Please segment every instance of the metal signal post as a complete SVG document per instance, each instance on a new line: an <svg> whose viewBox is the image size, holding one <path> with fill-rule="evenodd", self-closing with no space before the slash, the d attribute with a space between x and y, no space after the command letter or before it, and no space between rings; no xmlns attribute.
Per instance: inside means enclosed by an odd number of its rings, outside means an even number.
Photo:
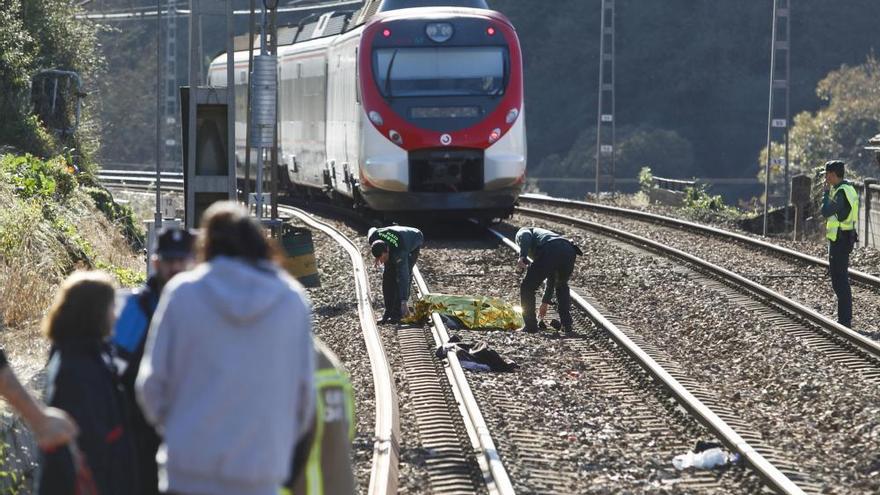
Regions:
<svg viewBox="0 0 880 495"><path fill-rule="evenodd" d="M784 145L784 157L782 157L784 168L783 199L785 207L785 228L787 229L789 218L788 204L789 200L789 162L790 80L790 0L774 0L773 11L770 80L767 128L767 158L765 172L765 192L763 224L763 236L767 235L768 227L770 192L771 164L774 160L773 143L781 140ZM781 97L782 105L776 97Z"/></svg>
<svg viewBox="0 0 880 495"><path fill-rule="evenodd" d="M614 57L615 53L615 0L602 0L601 7L599 78L596 156L596 176L595 189L597 201L602 188L602 180L606 178L609 182L608 189L614 192L615 146L615 65Z"/></svg>

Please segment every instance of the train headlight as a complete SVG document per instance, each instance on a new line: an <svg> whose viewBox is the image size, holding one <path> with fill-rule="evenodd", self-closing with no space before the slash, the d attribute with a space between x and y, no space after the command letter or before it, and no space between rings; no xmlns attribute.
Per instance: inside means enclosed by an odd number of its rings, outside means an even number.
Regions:
<svg viewBox="0 0 880 495"><path fill-rule="evenodd" d="M396 131L394 130L390 130L389 133L389 137L392 141L393 142L398 145L403 145L403 139L401 135Z"/></svg>
<svg viewBox="0 0 880 495"><path fill-rule="evenodd" d="M490 134L489 139L489 143L495 143L501 136L501 129L499 128L495 128Z"/></svg>
<svg viewBox="0 0 880 495"><path fill-rule="evenodd" d="M437 43L443 43L449 40L454 35L454 29L452 24L448 23L429 23L426 27L426 35L433 41Z"/></svg>
<svg viewBox="0 0 880 495"><path fill-rule="evenodd" d="M368 115L371 122L377 126L381 126L384 124L384 120L381 115L381 114L376 111L370 111Z"/></svg>
<svg viewBox="0 0 880 495"><path fill-rule="evenodd" d="M508 124L512 124L517 118L519 114L519 113L518 109L514 108L513 107L508 113L506 117L506 123Z"/></svg>

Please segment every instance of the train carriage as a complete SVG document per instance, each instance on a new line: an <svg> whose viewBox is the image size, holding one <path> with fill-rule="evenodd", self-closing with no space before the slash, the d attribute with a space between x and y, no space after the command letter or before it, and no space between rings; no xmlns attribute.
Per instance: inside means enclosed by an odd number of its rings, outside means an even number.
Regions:
<svg viewBox="0 0 880 495"><path fill-rule="evenodd" d="M296 42L278 48L279 112L279 164L294 186L304 186L343 195L374 210L386 212L419 211L460 212L485 217L501 217L509 214L524 184L526 164L526 138L523 99L522 55L514 27L502 14L488 9L484 0L380 0L369 2L354 16L329 13L297 33ZM243 105L247 78L247 50L235 53L238 117L244 119ZM225 54L211 63L208 84L225 87ZM243 163L245 127L244 121L237 122L238 158ZM327 26L341 19L346 25L327 35Z"/></svg>

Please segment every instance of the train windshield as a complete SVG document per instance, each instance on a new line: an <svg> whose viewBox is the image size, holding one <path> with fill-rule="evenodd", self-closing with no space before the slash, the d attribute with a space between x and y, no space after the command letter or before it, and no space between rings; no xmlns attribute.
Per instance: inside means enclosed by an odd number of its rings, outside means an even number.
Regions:
<svg viewBox="0 0 880 495"><path fill-rule="evenodd" d="M375 79L382 94L385 98L439 96L499 96L504 93L507 77L506 48L494 46L475 47L390 48L376 49L374 56Z"/></svg>

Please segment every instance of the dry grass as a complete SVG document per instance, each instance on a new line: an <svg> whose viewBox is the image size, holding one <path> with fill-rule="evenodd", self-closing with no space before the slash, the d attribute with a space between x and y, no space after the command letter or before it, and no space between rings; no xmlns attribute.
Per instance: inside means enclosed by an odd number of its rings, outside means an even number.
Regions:
<svg viewBox="0 0 880 495"><path fill-rule="evenodd" d="M95 206L88 196L78 193L54 209L54 220L48 220L43 213L43 205L17 198L9 185L0 183L0 343L14 362L17 371L27 380L44 365L47 345L39 333L39 324L52 300L59 284L69 272L78 268L112 267L116 273L142 273L146 265L139 253L132 252L129 243L120 232Z"/></svg>

